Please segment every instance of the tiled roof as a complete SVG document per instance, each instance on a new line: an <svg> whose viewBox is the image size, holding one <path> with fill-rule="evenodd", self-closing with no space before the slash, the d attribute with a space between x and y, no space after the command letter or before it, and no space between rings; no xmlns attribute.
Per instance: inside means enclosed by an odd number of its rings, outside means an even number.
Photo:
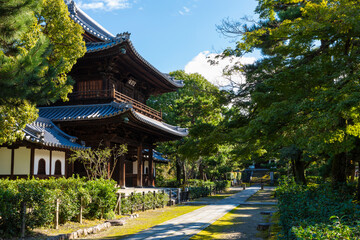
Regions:
<svg viewBox="0 0 360 240"><path fill-rule="evenodd" d="M109 32L93 19L84 12L78 7L76 5L74 1L72 0L65 0L66 4L68 5L68 9L70 13L70 17L77 23L82 26L85 31L92 35L105 41L112 39L115 36Z"/></svg>
<svg viewBox="0 0 360 240"><path fill-rule="evenodd" d="M122 114L126 112L130 114L136 119L141 122L150 126L177 136L187 136L188 132L187 129L174 126L156 120L139 113L138 113L132 108L131 104L111 102L107 104L81 105L62 106L44 107L39 107L39 116L50 119L57 122L64 121L76 121L87 120L102 119Z"/></svg>
<svg viewBox="0 0 360 240"><path fill-rule="evenodd" d="M163 157L163 154L158 152L154 150L153 153L153 157L156 161L163 162L170 162L170 160Z"/></svg>
<svg viewBox="0 0 360 240"><path fill-rule="evenodd" d="M39 107L39 116L50 119L53 121L68 121L81 120L100 119L109 117L121 114L128 109L131 108L131 104L123 104L112 102L108 104L81 105L59 106L43 107Z"/></svg>
<svg viewBox="0 0 360 240"><path fill-rule="evenodd" d="M77 138L69 135L60 130L57 126L48 119L39 117L35 122L26 125L25 129L22 130L25 134L25 140L36 143L39 143L46 146L61 148L72 149L82 149L87 148L75 142Z"/></svg>
<svg viewBox="0 0 360 240"><path fill-rule="evenodd" d="M153 66L138 53L129 39L129 33L124 33L122 34L118 34L116 38L114 38L111 40L106 42L88 43L86 44L87 50L87 52L96 52L111 48L120 45L125 42L127 42L127 43L130 48L130 49L138 59L142 62L163 79L172 85L177 88L183 87L184 85L182 80L177 80L169 75L169 74L162 73L157 69Z"/></svg>
<svg viewBox="0 0 360 240"><path fill-rule="evenodd" d="M104 50L119 45L124 42L127 41L131 49L134 53L140 60L157 74L158 74L163 78L174 86L178 88L184 86L182 81L176 80L168 75L162 73L154 67L141 56L135 49L130 40L130 33L126 32L119 34L115 36L109 32L93 19L90 17L77 6L73 0L67 0L66 3L70 12L70 16L74 21L82 26L84 30L90 34L95 36L105 41L103 42L90 42L86 44L87 52L95 52Z"/></svg>
<svg viewBox="0 0 360 240"><path fill-rule="evenodd" d="M155 161L162 162L170 162L170 160L166 158L163 157L163 154L155 150L153 150L153 158ZM149 149L144 149L143 151L144 153L148 153L149 151Z"/></svg>

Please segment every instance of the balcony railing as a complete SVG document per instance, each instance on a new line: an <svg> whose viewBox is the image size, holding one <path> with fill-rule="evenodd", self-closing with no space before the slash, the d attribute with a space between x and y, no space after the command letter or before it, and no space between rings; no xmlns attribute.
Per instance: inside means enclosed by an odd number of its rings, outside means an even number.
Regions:
<svg viewBox="0 0 360 240"><path fill-rule="evenodd" d="M135 111L142 114L159 121L162 121L162 113L144 104L113 89L114 90L98 90L78 92L74 92L68 95L68 97L72 100L80 100L93 99L97 98L100 99L104 99L108 98L120 103L130 103Z"/></svg>

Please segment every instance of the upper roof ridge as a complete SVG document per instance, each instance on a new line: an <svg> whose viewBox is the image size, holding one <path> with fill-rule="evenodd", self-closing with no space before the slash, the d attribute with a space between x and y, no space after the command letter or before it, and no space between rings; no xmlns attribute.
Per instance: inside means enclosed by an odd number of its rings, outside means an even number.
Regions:
<svg viewBox="0 0 360 240"><path fill-rule="evenodd" d="M114 38L115 38L115 36L103 27L96 21L79 8L73 0L65 0L66 5L67 4L69 12L70 12L70 17L76 22L81 25L86 32L105 41L108 41Z"/></svg>

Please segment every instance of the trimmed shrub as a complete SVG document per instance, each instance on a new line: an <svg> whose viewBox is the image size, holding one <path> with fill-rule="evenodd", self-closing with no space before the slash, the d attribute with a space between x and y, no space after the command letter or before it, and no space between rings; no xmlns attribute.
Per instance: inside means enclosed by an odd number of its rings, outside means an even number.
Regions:
<svg viewBox="0 0 360 240"><path fill-rule="evenodd" d="M154 206L157 208L164 206L166 206L169 200L168 194L164 193L161 193L157 192L155 196L154 196L153 192L149 192L143 195L141 193L137 193L133 194L126 198L122 198L121 203L121 213L124 214L129 214L129 213L138 211L142 210L144 204L144 210L149 210L154 208Z"/></svg>
<svg viewBox="0 0 360 240"><path fill-rule="evenodd" d="M12 180L4 179L0 180L0 236L15 236L20 233L22 207L22 203L25 203L27 208L26 217L26 227L29 229L52 224L55 216L55 203L56 199L60 199L59 220L60 224L70 220L74 220L79 216L81 198L84 206L84 218L99 218L112 213L116 203L116 190L114 181L104 180L100 180L88 181L84 178L60 178L56 179L52 178L44 180L33 179L22 179Z"/></svg>
<svg viewBox="0 0 360 240"><path fill-rule="evenodd" d="M222 180L213 182L209 181L205 181L197 179L192 179L188 180L189 191L189 195L190 199L193 199L201 197L205 197L211 194L210 189L214 190L215 189L218 191L223 191L230 187L231 187L231 181L226 180Z"/></svg>
<svg viewBox="0 0 360 240"><path fill-rule="evenodd" d="M342 234L349 231L345 236L358 233L356 222L360 216L360 207L356 204L352 202L352 194L353 190L351 186L344 186L340 187L336 190L326 183L320 184L314 184L306 186L296 184L294 180L288 178L280 181L280 184L276 191L276 195L278 199L278 207L280 215L280 224L282 228L281 238L286 239L333 239L319 237L307 238L306 236L311 233L315 236L320 236ZM339 220L335 226L333 220L337 218L341 219L341 225Z"/></svg>

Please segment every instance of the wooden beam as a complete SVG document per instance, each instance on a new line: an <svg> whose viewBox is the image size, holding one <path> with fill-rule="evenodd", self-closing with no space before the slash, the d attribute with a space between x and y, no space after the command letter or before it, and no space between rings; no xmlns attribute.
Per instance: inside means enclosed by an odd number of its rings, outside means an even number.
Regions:
<svg viewBox="0 0 360 240"><path fill-rule="evenodd" d="M143 157L142 149L142 145L140 145L139 147L138 145L137 160L138 164L137 175L137 187L142 187L143 185L143 160L142 155Z"/></svg>
<svg viewBox="0 0 360 240"><path fill-rule="evenodd" d="M154 178L153 170L154 166L153 161L153 149L151 148L149 148L149 186L151 187L155 187Z"/></svg>

